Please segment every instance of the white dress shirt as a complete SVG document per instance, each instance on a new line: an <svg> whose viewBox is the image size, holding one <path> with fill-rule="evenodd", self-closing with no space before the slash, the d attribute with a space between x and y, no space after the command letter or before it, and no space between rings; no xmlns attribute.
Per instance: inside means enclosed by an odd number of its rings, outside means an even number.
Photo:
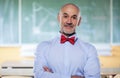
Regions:
<svg viewBox="0 0 120 78"><path fill-rule="evenodd" d="M85 42L84 42L78 38L77 38L76 34L72 36L75 36L76 40L75 44L73 45L69 42L68 41L63 44L60 43L60 35L53 39L49 41L45 41L39 44L36 51L35 55L35 59L34 68L35 78L71 78L72 75L76 75L85 77L86 78L100 78L100 66L98 57L96 49L92 45ZM52 70L52 72L53 73L44 71L43 66L47 66L48 68Z"/></svg>

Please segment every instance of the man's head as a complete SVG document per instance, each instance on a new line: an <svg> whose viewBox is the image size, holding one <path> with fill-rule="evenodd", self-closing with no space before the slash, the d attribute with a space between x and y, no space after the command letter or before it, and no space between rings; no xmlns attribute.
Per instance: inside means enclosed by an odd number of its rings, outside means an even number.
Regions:
<svg viewBox="0 0 120 78"><path fill-rule="evenodd" d="M58 20L60 24L60 30L62 33L71 34L75 32L77 26L79 26L81 18L80 15L80 11L78 7L74 4L70 3L69 3L67 4L66 4L61 8L59 13L58 16Z"/></svg>

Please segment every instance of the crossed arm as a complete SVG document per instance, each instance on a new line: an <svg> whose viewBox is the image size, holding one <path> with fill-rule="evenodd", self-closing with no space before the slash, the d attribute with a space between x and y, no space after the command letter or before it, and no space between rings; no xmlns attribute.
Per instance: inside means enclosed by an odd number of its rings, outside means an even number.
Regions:
<svg viewBox="0 0 120 78"><path fill-rule="evenodd" d="M52 70L51 70L47 67L45 66L43 67L44 71L53 73ZM85 78L80 76L75 75L70 77L73 78Z"/></svg>

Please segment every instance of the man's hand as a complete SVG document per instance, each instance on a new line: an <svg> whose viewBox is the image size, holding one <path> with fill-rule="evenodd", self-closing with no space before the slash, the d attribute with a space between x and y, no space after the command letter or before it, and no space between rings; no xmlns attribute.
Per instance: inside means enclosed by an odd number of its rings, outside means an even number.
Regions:
<svg viewBox="0 0 120 78"><path fill-rule="evenodd" d="M46 66L43 67L44 71L49 72L53 73L52 72L52 70L50 69Z"/></svg>
<svg viewBox="0 0 120 78"><path fill-rule="evenodd" d="M71 78L83 78L85 77L77 76L71 76Z"/></svg>

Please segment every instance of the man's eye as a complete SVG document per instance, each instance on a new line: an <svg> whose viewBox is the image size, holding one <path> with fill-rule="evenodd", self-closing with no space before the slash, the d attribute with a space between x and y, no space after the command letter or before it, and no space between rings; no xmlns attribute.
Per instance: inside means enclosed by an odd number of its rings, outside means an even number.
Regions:
<svg viewBox="0 0 120 78"><path fill-rule="evenodd" d="M69 16L64 16L62 17L67 18Z"/></svg>
<svg viewBox="0 0 120 78"><path fill-rule="evenodd" d="M77 19L77 17L73 17L73 19Z"/></svg>

